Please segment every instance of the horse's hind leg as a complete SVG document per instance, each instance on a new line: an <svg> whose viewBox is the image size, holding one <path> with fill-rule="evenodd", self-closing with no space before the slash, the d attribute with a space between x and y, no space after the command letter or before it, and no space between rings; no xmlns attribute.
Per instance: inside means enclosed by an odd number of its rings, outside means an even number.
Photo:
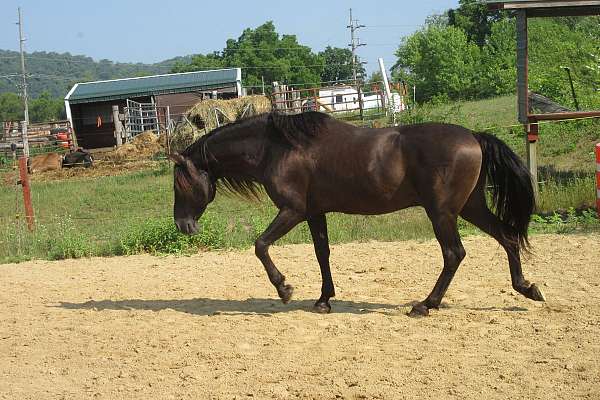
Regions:
<svg viewBox="0 0 600 400"><path fill-rule="evenodd" d="M325 215L318 215L308 219L308 223L313 240L315 252L320 267L322 278L322 284L321 295L314 306L314 311L322 313L329 313L331 309L329 302L330 298L335 296L335 291L330 269L329 258L330 253L326 219Z"/></svg>
<svg viewBox="0 0 600 400"><path fill-rule="evenodd" d="M463 218L477 227L497 240L507 253L513 288L526 297L538 301L544 301L543 295L537 286L529 282L524 278L522 270L519 252L520 248L517 236L511 229L503 224L498 217L491 212L487 206L484 193L482 188L479 184L469 199L460 214Z"/></svg>
<svg viewBox="0 0 600 400"><path fill-rule="evenodd" d="M288 303L292 297L293 291L293 287L285 282L285 276L277 269L268 253L268 248L277 240L287 233L303 219L298 213L289 209L282 209L261 236L255 241L255 253L263 265L268 275L270 281L275 287L283 303Z"/></svg>
<svg viewBox="0 0 600 400"><path fill-rule="evenodd" d="M430 308L438 308L444 295L447 290L452 279L466 253L460 239L457 227L457 216L447 211L427 210L428 215L432 223L436 237L441 247L444 263L443 269L432 291L424 301L417 304L413 307L409 314L411 316L423 316L428 315Z"/></svg>

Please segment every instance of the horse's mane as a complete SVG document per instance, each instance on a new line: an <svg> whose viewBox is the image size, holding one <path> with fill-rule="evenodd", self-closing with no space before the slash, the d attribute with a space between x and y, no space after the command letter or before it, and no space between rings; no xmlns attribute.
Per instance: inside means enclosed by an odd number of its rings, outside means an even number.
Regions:
<svg viewBox="0 0 600 400"><path fill-rule="evenodd" d="M306 112L301 114L287 115L273 112L268 115L269 121L273 129L293 147L301 147L311 142L312 139L318 136L325 131L325 124L333 118L323 113L317 112Z"/></svg>
<svg viewBox="0 0 600 400"><path fill-rule="evenodd" d="M188 146L181 154L192 159L196 163L208 167L210 161L217 161L211 153L207 146L209 139L222 135L235 132L243 135L266 131L269 137L287 144L292 148L298 148L306 145L323 131L323 125L332 118L325 114L317 112L309 112L301 114L289 115L280 114L276 112L271 112L251 117L214 129L209 133L200 137L197 141ZM228 193L240 196L247 199L260 200L263 190L262 185L255 181L253 177L246 175L242 172L228 173L218 179L217 185ZM251 129L255 124L267 123L266 129ZM177 174L176 179L185 186L183 174Z"/></svg>

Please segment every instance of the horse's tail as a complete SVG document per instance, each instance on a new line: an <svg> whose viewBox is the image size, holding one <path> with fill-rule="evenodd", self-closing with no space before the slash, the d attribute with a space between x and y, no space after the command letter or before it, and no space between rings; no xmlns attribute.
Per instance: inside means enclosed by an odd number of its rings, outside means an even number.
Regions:
<svg viewBox="0 0 600 400"><path fill-rule="evenodd" d="M491 189L492 201L496 214L502 222L506 233L510 233L517 241L521 250L529 249L528 228L531 216L535 208L535 197L530 173L520 158L502 141L494 136L484 133L474 134L480 145L483 154L482 167L482 174L486 173Z"/></svg>

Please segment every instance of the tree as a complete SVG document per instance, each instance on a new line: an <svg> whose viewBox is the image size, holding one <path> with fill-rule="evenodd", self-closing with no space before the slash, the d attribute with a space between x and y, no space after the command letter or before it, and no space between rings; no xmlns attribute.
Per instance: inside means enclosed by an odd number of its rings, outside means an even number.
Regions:
<svg viewBox="0 0 600 400"><path fill-rule="evenodd" d="M436 96L441 96L453 99L466 99L474 97L477 91L476 86L477 79L476 73L480 58L480 52L477 46L469 42L463 30L452 26L442 27L434 25L428 26L403 40L396 53L399 60L394 66L395 76L398 80L403 80L418 87L417 96L419 101L428 100Z"/></svg>
<svg viewBox="0 0 600 400"><path fill-rule="evenodd" d="M448 25L462 29L466 34L469 42L475 42L480 48L486 44L486 39L491 32L493 23L507 17L504 11L490 11L486 3L476 0L459 0L460 7L456 9L451 9L447 12L448 18Z"/></svg>
<svg viewBox="0 0 600 400"><path fill-rule="evenodd" d="M183 72L195 71L210 70L225 68L224 61L217 51L206 55L199 54L192 57L191 62L187 63L181 62L176 62L175 66L173 67L172 72L176 73Z"/></svg>
<svg viewBox="0 0 600 400"><path fill-rule="evenodd" d="M23 114L23 103L20 97L13 93L4 93L0 95L0 121L20 121L24 119Z"/></svg>
<svg viewBox="0 0 600 400"><path fill-rule="evenodd" d="M481 82L478 86L480 90L477 97L487 97L515 93L516 87L516 36L515 21L512 19L504 19L493 24L486 45L483 47L479 75Z"/></svg>
<svg viewBox="0 0 600 400"><path fill-rule="evenodd" d="M327 46L324 51L320 52L319 55L322 59L324 63L324 69L320 79L325 82L353 80L352 56L352 52L348 49ZM364 68L362 64L357 64L357 76L364 76L365 72Z"/></svg>
<svg viewBox="0 0 600 400"><path fill-rule="evenodd" d="M63 101L59 99L52 98L49 92L44 92L37 98L30 101L29 106L30 122L47 122L66 118Z"/></svg>
<svg viewBox="0 0 600 400"><path fill-rule="evenodd" d="M295 35L278 35L271 20L254 29L246 28L237 39L228 39L225 47L220 54L216 52L206 56L202 55L194 57L191 63L186 65L178 64L176 71L192 71L206 69L208 63L226 68L241 67L244 85L248 87L261 85L263 78L266 83L278 81L290 84L316 84L320 83L324 67L323 59L308 47L299 44Z"/></svg>

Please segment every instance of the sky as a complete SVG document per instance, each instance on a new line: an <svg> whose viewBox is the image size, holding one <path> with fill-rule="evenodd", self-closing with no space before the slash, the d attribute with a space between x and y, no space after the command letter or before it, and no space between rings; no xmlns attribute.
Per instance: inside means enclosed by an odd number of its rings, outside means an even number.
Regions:
<svg viewBox="0 0 600 400"><path fill-rule="evenodd" d="M267 1L254 1L112 0L93 1L81 0L0 0L0 49L18 50L17 7L21 7L27 52L46 51L90 56L96 60L107 59L112 61L153 63L174 57L223 50L227 39L237 39L245 28L254 28L269 20L273 21L279 34L295 34L301 44L309 46L315 51L323 50L326 46L347 47L350 42L350 32L346 27L349 21L349 8L353 9L354 18L367 27L357 31L361 42L367 44L358 49L358 54L366 64L367 71L371 72L377 69L377 57L383 57L388 68L396 62L394 53L402 38L418 29L429 15L436 14L458 6L458 0L429 0L343 1L339 0Z"/></svg>

